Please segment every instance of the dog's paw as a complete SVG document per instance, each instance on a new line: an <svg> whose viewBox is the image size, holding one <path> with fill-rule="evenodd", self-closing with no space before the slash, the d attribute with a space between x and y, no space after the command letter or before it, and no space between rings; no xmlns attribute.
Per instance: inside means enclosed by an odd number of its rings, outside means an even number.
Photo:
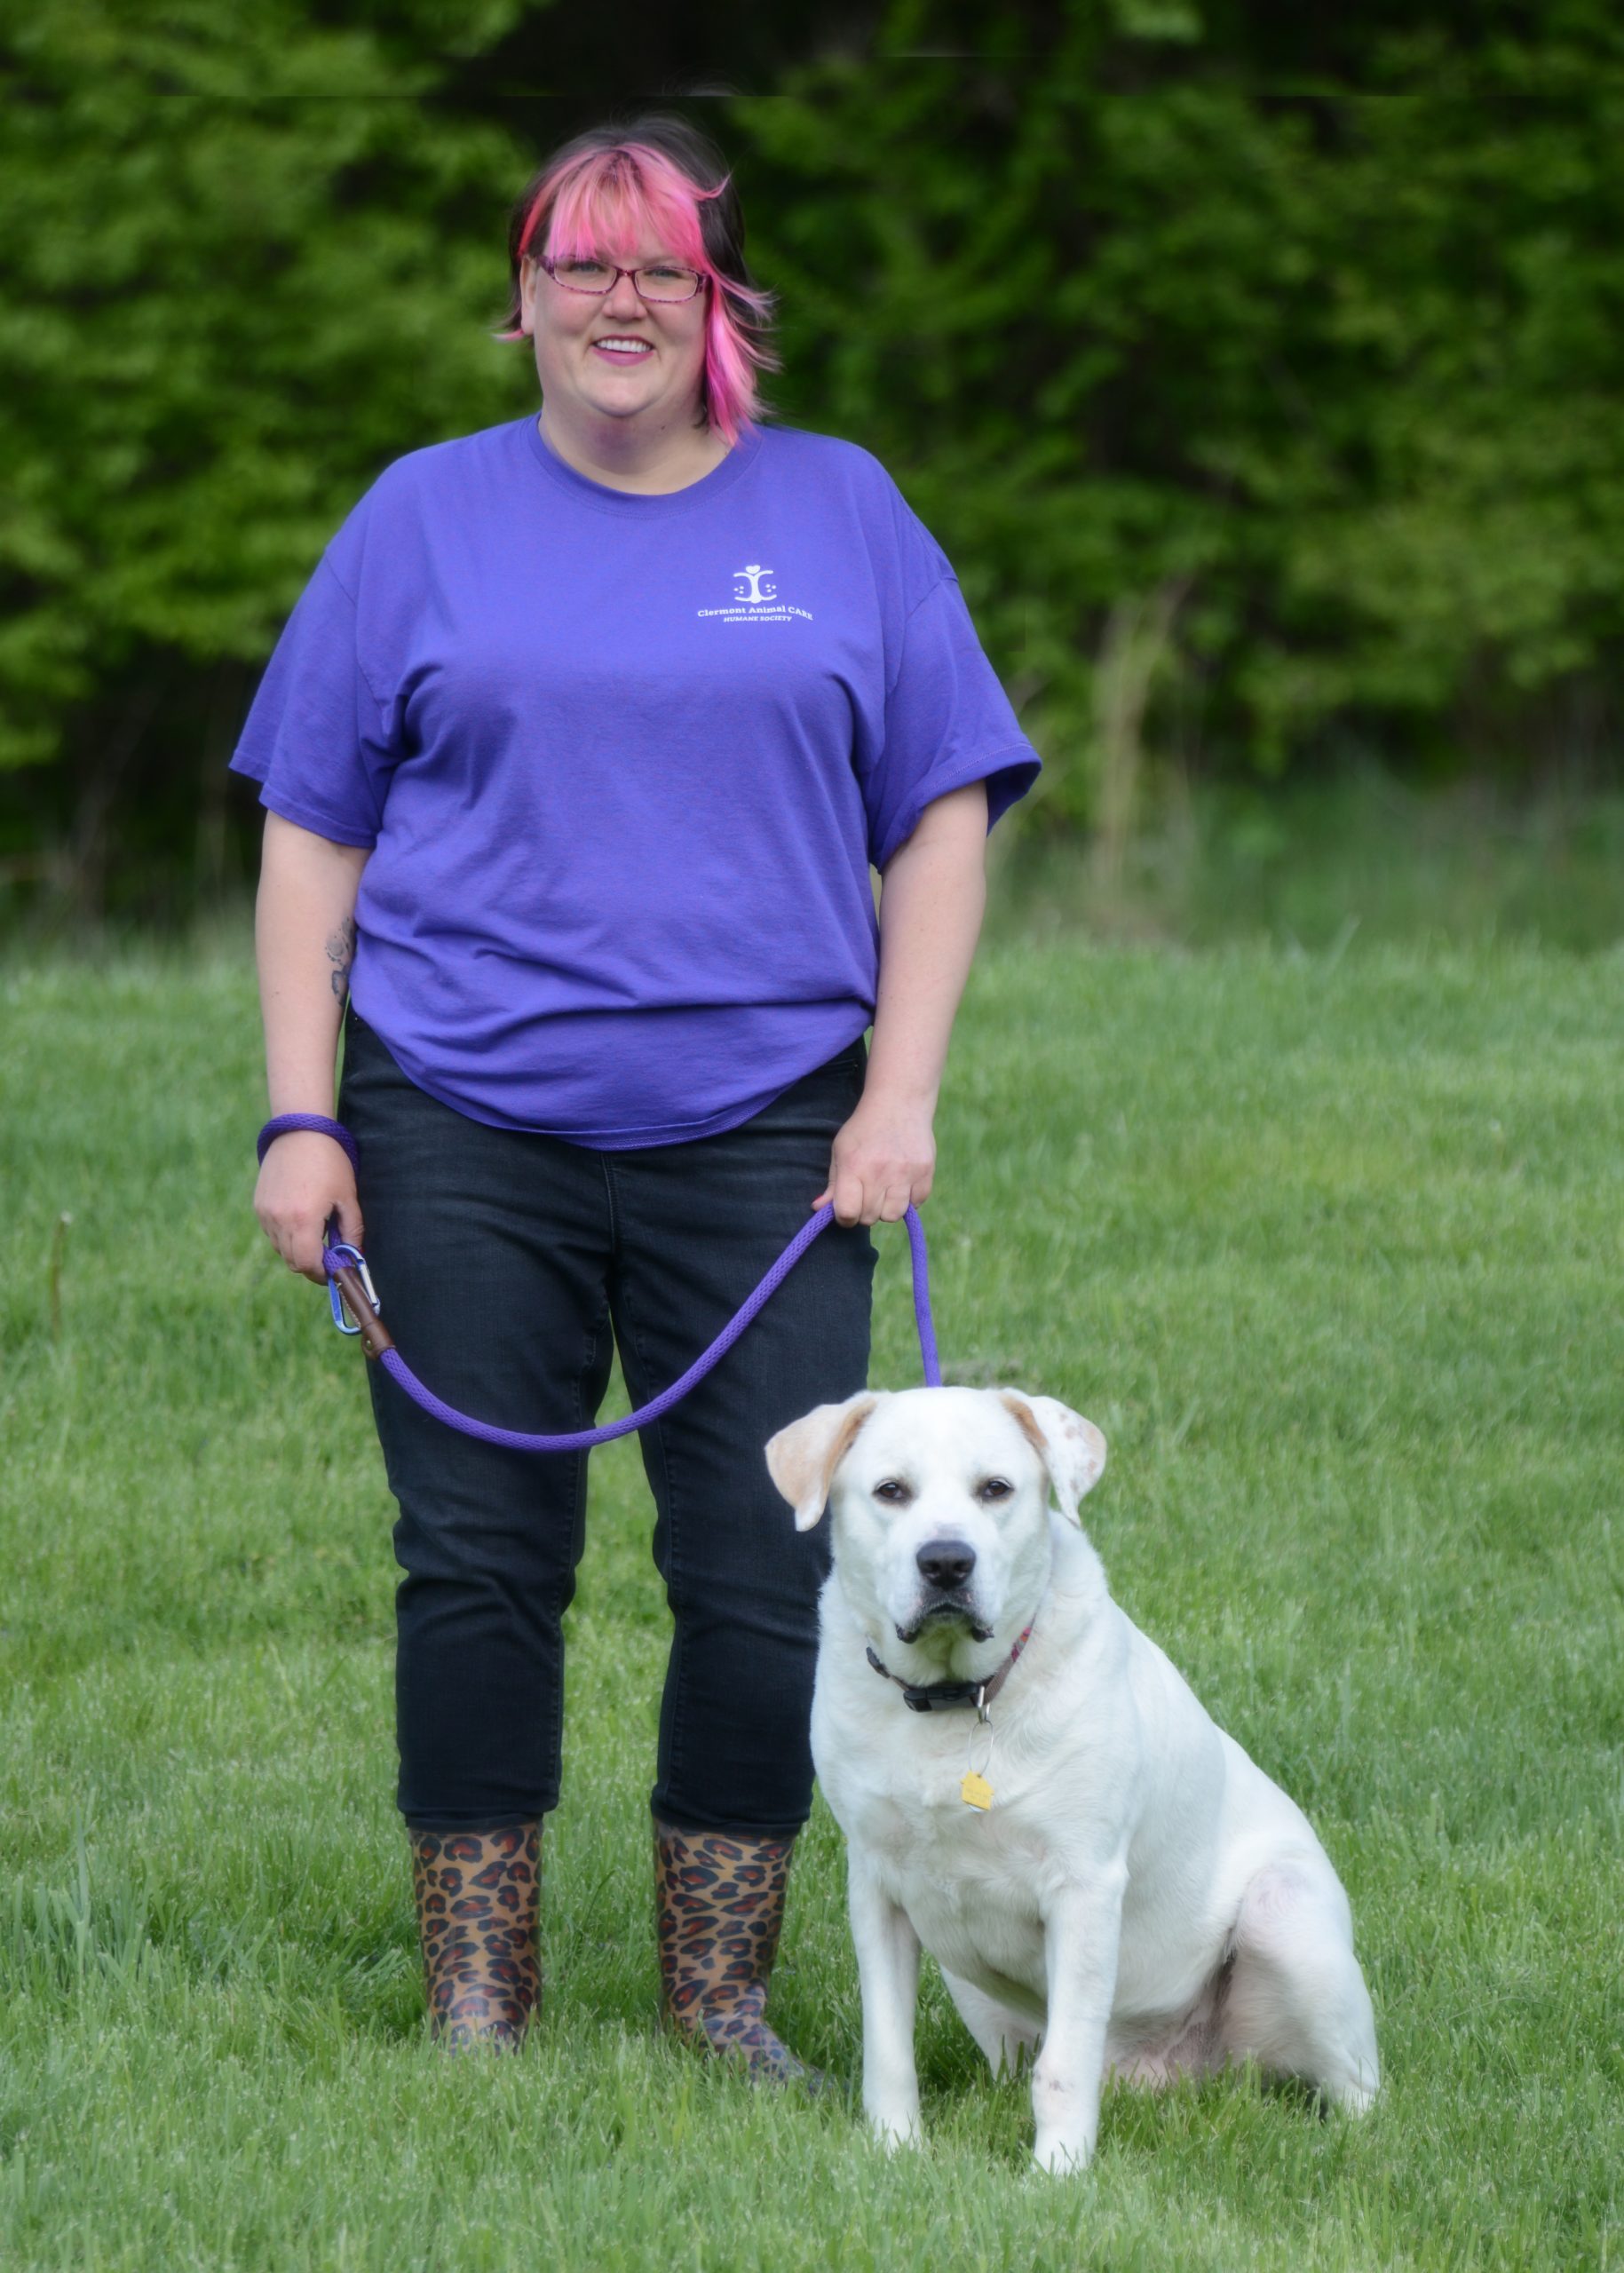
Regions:
<svg viewBox="0 0 1624 2273"><path fill-rule="evenodd" d="M922 2146L924 2142L924 2134L917 2111L891 2114L870 2113L868 2119L871 2134L889 2155L903 2150Z"/></svg>
<svg viewBox="0 0 1624 2273"><path fill-rule="evenodd" d="M1086 2170L1091 2159L1091 2149L1086 2142L1066 2139L1058 2134L1039 2137L1034 2146L1033 2162L1034 2171L1055 2176L1076 2175Z"/></svg>

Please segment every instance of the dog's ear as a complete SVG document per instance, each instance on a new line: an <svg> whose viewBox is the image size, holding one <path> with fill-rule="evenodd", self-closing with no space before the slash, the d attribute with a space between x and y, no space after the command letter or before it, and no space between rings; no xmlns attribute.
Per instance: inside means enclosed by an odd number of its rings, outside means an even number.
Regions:
<svg viewBox="0 0 1624 2273"><path fill-rule="evenodd" d="M1080 1525L1078 1504L1099 1478L1106 1461L1106 1442L1097 1426L1052 1398L1031 1397L1013 1390L1001 1390L997 1394L1042 1461L1058 1504L1065 1517Z"/></svg>
<svg viewBox="0 0 1624 2273"><path fill-rule="evenodd" d="M874 1394L860 1392L842 1402L821 1405L775 1434L765 1445L766 1462L774 1485L795 1509L796 1528L804 1532L816 1525L824 1511L836 1469L878 1400Z"/></svg>

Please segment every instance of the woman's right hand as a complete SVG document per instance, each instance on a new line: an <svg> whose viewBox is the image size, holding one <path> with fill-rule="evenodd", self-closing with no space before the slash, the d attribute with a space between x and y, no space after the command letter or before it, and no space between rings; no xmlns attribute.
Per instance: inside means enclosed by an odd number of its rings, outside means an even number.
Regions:
<svg viewBox="0 0 1624 2273"><path fill-rule="evenodd" d="M338 1239L360 1247L362 1226L353 1173L347 1156L336 1140L318 1131L297 1130L281 1135L269 1145L258 1176L252 1204L261 1226L288 1266L318 1284L326 1284L321 1258L327 1219L337 1213Z"/></svg>

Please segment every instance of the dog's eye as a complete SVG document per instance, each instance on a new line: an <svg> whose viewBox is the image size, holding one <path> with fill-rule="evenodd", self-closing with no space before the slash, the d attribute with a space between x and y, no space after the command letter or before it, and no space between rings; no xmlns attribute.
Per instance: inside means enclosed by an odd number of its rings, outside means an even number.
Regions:
<svg viewBox="0 0 1624 2273"><path fill-rule="evenodd" d="M904 1503L910 1495L907 1485L898 1478L885 1478L874 1487L874 1494L875 1498L891 1504Z"/></svg>
<svg viewBox="0 0 1624 2273"><path fill-rule="evenodd" d="M1013 1487L1010 1481L1000 1477L994 1477L984 1480L978 1487L976 1496L983 1501L1000 1501L1012 1495Z"/></svg>

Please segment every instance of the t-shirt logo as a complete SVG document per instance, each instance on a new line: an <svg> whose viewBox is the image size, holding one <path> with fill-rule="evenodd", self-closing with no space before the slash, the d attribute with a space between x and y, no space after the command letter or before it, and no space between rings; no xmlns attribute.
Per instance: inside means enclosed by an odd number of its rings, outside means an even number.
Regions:
<svg viewBox="0 0 1624 2273"><path fill-rule="evenodd" d="M749 564L731 572L733 579L733 606L698 608L695 614L701 618L717 618L737 622L786 622L792 619L813 620L810 610L778 600L775 570L763 564Z"/></svg>

